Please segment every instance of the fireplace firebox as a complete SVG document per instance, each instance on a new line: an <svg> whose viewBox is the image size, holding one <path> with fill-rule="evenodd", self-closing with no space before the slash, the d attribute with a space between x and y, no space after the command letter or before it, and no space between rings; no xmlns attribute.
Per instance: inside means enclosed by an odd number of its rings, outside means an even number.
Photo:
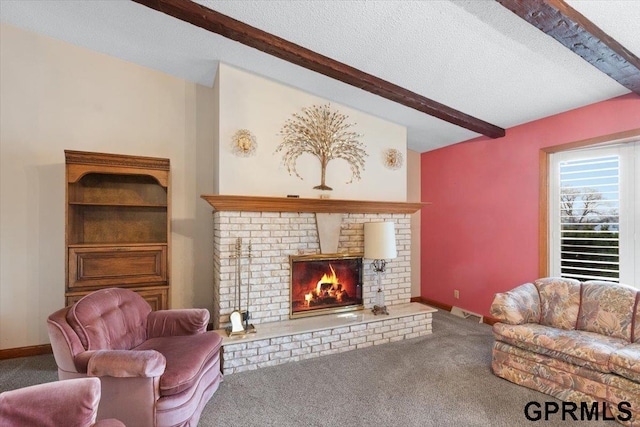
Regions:
<svg viewBox="0 0 640 427"><path fill-rule="evenodd" d="M363 262L362 255L328 254L330 255L312 255L290 256L291 271L290 290L290 317L294 318L363 309L362 286Z"/></svg>

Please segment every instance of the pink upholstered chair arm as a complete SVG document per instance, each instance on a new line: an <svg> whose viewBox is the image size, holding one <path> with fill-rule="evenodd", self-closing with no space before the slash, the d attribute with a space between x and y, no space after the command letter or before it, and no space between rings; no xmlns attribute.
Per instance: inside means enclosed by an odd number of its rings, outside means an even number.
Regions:
<svg viewBox="0 0 640 427"><path fill-rule="evenodd" d="M105 376L125 378L128 377L159 377L164 373L166 365L166 359L162 354L154 350L98 350L93 354L89 360L87 370L87 375L99 377Z"/></svg>
<svg viewBox="0 0 640 427"><path fill-rule="evenodd" d="M151 312L147 319L147 330L148 338L185 335L192 335L205 332L210 316L207 309L181 309L163 310Z"/></svg>
<svg viewBox="0 0 640 427"><path fill-rule="evenodd" d="M41 384L11 391L0 394L0 425L9 427L36 426L43 427L52 426L76 426L85 427L92 426L96 419L98 406L101 395L100 381L96 378L81 378ZM99 423L94 425L102 427L116 427L125 426L119 421L111 419L105 424Z"/></svg>
<svg viewBox="0 0 640 427"><path fill-rule="evenodd" d="M58 368L67 372L75 372L82 373L86 372L86 362L83 367L76 365L76 355L85 351L76 333L67 322L66 315L69 307L61 309L50 315L47 321L49 336L54 355Z"/></svg>

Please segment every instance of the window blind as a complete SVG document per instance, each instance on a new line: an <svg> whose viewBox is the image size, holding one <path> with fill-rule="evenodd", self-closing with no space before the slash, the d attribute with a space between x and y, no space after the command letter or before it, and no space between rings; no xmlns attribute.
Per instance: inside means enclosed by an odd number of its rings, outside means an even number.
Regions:
<svg viewBox="0 0 640 427"><path fill-rule="evenodd" d="M561 276L575 278L581 280L599 279L611 281L620 281L620 159L617 154L599 157L563 161L559 162L559 183L560 187L558 204L560 217L560 268Z"/></svg>

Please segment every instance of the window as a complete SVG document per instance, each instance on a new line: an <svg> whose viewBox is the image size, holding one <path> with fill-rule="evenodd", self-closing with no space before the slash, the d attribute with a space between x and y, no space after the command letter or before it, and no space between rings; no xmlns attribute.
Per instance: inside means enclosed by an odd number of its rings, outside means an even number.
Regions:
<svg viewBox="0 0 640 427"><path fill-rule="evenodd" d="M550 275L587 280L597 279L620 282L640 288L640 246L636 240L636 233L640 233L640 195L640 143L634 142L611 147L588 148L552 154L550 166L549 213L550 235Z"/></svg>

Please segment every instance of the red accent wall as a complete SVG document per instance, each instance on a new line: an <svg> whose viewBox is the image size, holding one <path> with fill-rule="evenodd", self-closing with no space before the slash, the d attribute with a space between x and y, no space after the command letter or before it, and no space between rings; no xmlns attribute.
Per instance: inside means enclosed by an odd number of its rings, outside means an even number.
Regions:
<svg viewBox="0 0 640 427"><path fill-rule="evenodd" d="M421 209L421 296L447 305L457 306L487 316L494 294L536 279L538 275L538 246L539 152L542 148L640 128L640 95L629 94L507 129L506 136L499 139L482 137L421 154L421 201L433 203ZM454 289L460 290L460 299L454 299Z"/></svg>

